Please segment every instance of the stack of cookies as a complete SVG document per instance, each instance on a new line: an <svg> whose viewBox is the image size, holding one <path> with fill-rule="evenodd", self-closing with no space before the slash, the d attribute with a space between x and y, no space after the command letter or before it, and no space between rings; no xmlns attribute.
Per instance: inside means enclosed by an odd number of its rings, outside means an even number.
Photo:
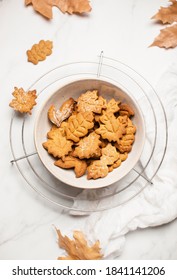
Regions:
<svg viewBox="0 0 177 280"><path fill-rule="evenodd" d="M66 169L74 168L74 170L76 177L80 177L87 173L87 179L93 179L102 178L108 175L115 168L119 167L123 161L127 159L128 155L132 148L135 137L136 128L131 119L132 116L134 116L134 112L130 105L123 104L118 100L112 99L108 101L98 94L97 89L83 93L77 100L71 98L64 102L60 109L56 109L54 105L51 105L48 111L48 117L53 125L47 135L47 141L42 145L55 159L54 164L59 167Z"/></svg>

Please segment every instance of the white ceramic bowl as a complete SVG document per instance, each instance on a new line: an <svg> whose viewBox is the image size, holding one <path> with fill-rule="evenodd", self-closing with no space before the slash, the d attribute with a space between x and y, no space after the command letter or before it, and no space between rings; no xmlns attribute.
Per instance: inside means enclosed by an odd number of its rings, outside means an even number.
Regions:
<svg viewBox="0 0 177 280"><path fill-rule="evenodd" d="M143 117L140 109L137 103L133 98L121 89L115 85L106 81L94 79L86 79L72 82L60 88L55 92L51 94L50 98L43 104L36 118L34 136L36 149L41 160L44 165L48 170L52 174L59 180L69 185L80 188L87 189L92 189L104 187L112 184L121 179L130 172L140 158L143 148L145 140L145 127ZM88 90L92 90L94 89L98 89L100 95L108 100L112 98L119 100L128 104L134 109L135 115L133 118L133 122L136 126L137 130L135 137L135 141L126 161L122 162L121 166L115 169L111 172L104 178L93 180L88 180L86 175L76 179L73 169L63 169L58 167L54 165L54 158L48 154L48 152L43 148L42 143L46 141L46 137L47 133L51 128L51 124L48 119L47 112L51 104L56 105L56 109L60 107L64 101L71 97L77 99L80 95Z"/></svg>

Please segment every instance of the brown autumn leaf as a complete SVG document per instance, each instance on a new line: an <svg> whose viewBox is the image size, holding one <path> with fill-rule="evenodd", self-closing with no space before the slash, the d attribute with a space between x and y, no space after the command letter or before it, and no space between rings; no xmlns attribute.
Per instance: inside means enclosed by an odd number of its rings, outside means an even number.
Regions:
<svg viewBox="0 0 177 280"><path fill-rule="evenodd" d="M61 230L56 229L58 237L58 243L59 247L63 249L67 252L67 256L59 257L58 260L97 260L102 259L103 255L101 253L100 242L96 240L96 243L91 246L89 246L85 238L84 234L80 231L74 231L73 235L74 239L72 240L66 236L63 236L60 231Z"/></svg>
<svg viewBox="0 0 177 280"><path fill-rule="evenodd" d="M32 4L35 11L36 11L45 17L49 19L52 19L53 15L52 11L52 7L56 6L57 7L62 11L60 12L66 13L66 12L70 14L77 13L82 13L89 12L91 11L91 7L89 3L89 0L76 0L78 1L72 0L25 0L25 4L26 6Z"/></svg>
<svg viewBox="0 0 177 280"><path fill-rule="evenodd" d="M160 7L160 10L151 18L153 19L161 21L163 24L168 23L172 23L177 22L177 1L172 0L168 1L172 3L169 7Z"/></svg>
<svg viewBox="0 0 177 280"><path fill-rule="evenodd" d="M177 45L177 24L175 24L171 26L160 30L160 34L156 37L154 41L150 46L151 47L153 46L157 46L161 48L167 48L165 49L171 48L175 48Z"/></svg>

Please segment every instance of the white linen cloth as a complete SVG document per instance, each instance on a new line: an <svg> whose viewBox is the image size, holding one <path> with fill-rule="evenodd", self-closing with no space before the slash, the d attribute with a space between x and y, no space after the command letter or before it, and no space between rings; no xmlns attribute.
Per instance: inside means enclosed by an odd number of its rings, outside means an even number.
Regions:
<svg viewBox="0 0 177 280"><path fill-rule="evenodd" d="M153 185L149 185L136 197L124 205L102 212L97 212L82 218L81 228L92 241L99 239L102 247L102 251L106 259L113 259L121 254L125 241L125 236L129 231L133 231L139 228L153 227L167 223L173 220L177 217L177 174L176 176L177 168L177 128L176 130L177 116L177 66L173 65L170 69L167 70L160 80L156 88L156 90L160 97L165 107L168 123L168 129L169 137L167 151L164 161L159 171L153 180ZM77 215L77 212L70 212L70 214ZM84 196L84 192L80 195ZM85 219L85 223L83 223L83 219ZM75 224L73 230L75 230ZM85 213L80 213L81 215Z"/></svg>

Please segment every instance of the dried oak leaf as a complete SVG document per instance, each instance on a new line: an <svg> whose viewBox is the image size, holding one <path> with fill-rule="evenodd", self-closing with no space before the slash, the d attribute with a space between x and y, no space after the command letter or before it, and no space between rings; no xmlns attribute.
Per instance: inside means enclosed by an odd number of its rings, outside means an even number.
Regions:
<svg viewBox="0 0 177 280"><path fill-rule="evenodd" d="M67 156L63 159L65 160L58 159L60 160L57 160L54 164L59 167L66 169L74 168L74 172L75 172L77 178L78 178L84 175L86 171L87 167L87 165L86 161L82 160L79 159L72 156Z"/></svg>
<svg viewBox="0 0 177 280"><path fill-rule="evenodd" d="M77 111L80 112L92 112L100 114L101 113L103 108L106 108L106 102L104 98L98 96L98 91L96 90L92 90L94 91L88 91L85 93L81 94L77 101Z"/></svg>
<svg viewBox="0 0 177 280"><path fill-rule="evenodd" d="M159 47L168 49L169 48L173 48L177 46L177 24L175 24L171 26L160 30L160 34L156 37L154 41L150 46L150 47L154 46L158 46Z"/></svg>
<svg viewBox="0 0 177 280"><path fill-rule="evenodd" d="M104 113L100 118L100 120L102 123L99 128L95 130L95 132L101 135L103 139L106 139L110 141L110 142L113 141L118 142L119 140L125 132L125 128L127 124L122 122L122 118L121 120L120 117L116 118L113 113Z"/></svg>
<svg viewBox="0 0 177 280"><path fill-rule="evenodd" d="M66 12L70 14L77 13L81 14L84 13L89 12L91 11L91 7L88 0L58 0L58 6L60 10L64 13L66 13Z"/></svg>
<svg viewBox="0 0 177 280"><path fill-rule="evenodd" d="M20 88L14 87L14 92L11 94L16 98L12 99L12 100L9 105L11 107L15 110L21 113L27 113L31 114L32 107L33 108L36 104L36 103L35 99L37 98L36 91L36 90L25 92L23 88Z"/></svg>
<svg viewBox="0 0 177 280"><path fill-rule="evenodd" d="M67 139L74 140L72 141L77 142L81 139L79 138L85 136L88 132L89 129L93 128L94 124L94 117L92 113L90 112L85 112L83 113L78 113L75 115L70 116L68 120L68 124L66 128L66 135Z"/></svg>
<svg viewBox="0 0 177 280"><path fill-rule="evenodd" d="M108 167L105 161L99 160L94 160L87 168L87 179L94 179L103 178L107 176L109 171Z"/></svg>
<svg viewBox="0 0 177 280"><path fill-rule="evenodd" d="M47 41L41 40L38 44L34 44L31 49L32 50L27 50L27 53L28 61L31 62L36 65L40 61L42 61L46 59L46 55L47 56L51 55L53 46L53 42L48 40Z"/></svg>
<svg viewBox="0 0 177 280"><path fill-rule="evenodd" d="M44 144L43 142L43 146L48 152L48 153L53 155L54 157L63 158L69 153L72 149L73 142L69 140L66 139L66 136L63 135L63 128L58 128L54 126L48 133L47 135L48 139Z"/></svg>
<svg viewBox="0 0 177 280"><path fill-rule="evenodd" d="M52 7L55 6L59 8L63 13L68 12L69 14L78 13L83 13L91 11L91 7L88 0L45 0L25 0L25 5L27 5L32 4L35 11L39 12L41 14L45 17L49 19L52 19L53 15L52 11Z"/></svg>
<svg viewBox="0 0 177 280"><path fill-rule="evenodd" d="M58 237L58 241L59 247L63 249L67 252L68 256L59 257L58 260L98 260L102 259L103 255L101 253L100 242L96 240L96 243L91 246L89 246L85 238L83 233L80 231L74 231L73 235L74 239L72 240L66 236L63 236L60 231L61 230L56 229Z"/></svg>
<svg viewBox="0 0 177 280"><path fill-rule="evenodd" d="M60 108L61 109L56 110L55 106L53 105L51 105L48 111L48 117L50 121L58 127L60 127L61 123L69 117L72 113L74 109L74 106L75 102L73 98L69 98L68 100L64 102Z"/></svg>
<svg viewBox="0 0 177 280"><path fill-rule="evenodd" d="M100 159L106 163L106 165L111 165L116 161L119 159L119 154L114 146L110 145L112 144L110 142L106 147L102 149L102 155Z"/></svg>
<svg viewBox="0 0 177 280"><path fill-rule="evenodd" d="M177 22L177 1L172 0L169 2L173 3L168 7L160 7L160 10L151 18L153 19L161 21L164 25L166 23L170 23L170 24L174 22Z"/></svg>
<svg viewBox="0 0 177 280"><path fill-rule="evenodd" d="M92 132L87 136L82 139L77 143L77 147L75 149L73 153L73 156L79 157L80 159L87 158L85 159L92 158L96 158L101 156L101 148L100 150L101 141L98 139L100 139L100 135L99 135L94 132Z"/></svg>

